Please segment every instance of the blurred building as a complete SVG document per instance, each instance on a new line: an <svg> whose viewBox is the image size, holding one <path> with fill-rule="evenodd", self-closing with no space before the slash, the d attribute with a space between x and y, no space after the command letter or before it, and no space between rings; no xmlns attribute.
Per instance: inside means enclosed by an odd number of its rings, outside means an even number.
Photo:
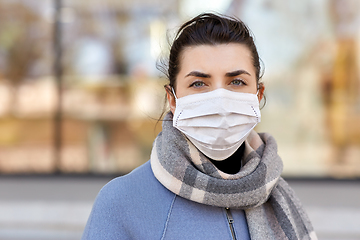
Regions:
<svg viewBox="0 0 360 240"><path fill-rule="evenodd" d="M156 123L163 110L165 93L162 86L167 82L156 67L159 58L166 57L174 32L181 22L201 12L209 10L237 16L246 22L255 34L257 45L266 69L263 79L266 87L267 104L262 111L263 118L256 130L270 132L277 139L280 153L285 163L285 176L317 176L360 177L360 48L360 2L355 0L312 1L230 0L224 1L150 0L62 1L61 15L62 67L62 122L60 163L55 163L54 138L54 116L59 98L53 69L54 57L53 45L54 11L54 0L34 0L1 0L0 8L0 173L51 173L57 170L67 173L125 173L148 160L153 140L161 129L161 122Z"/></svg>

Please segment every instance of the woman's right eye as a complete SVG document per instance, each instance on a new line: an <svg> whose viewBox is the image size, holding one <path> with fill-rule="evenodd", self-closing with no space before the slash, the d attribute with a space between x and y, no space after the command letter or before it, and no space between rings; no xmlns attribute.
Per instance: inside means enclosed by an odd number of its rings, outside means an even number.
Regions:
<svg viewBox="0 0 360 240"><path fill-rule="evenodd" d="M201 81L197 81L193 82L191 85L190 83L190 87L201 87L205 85L205 83Z"/></svg>

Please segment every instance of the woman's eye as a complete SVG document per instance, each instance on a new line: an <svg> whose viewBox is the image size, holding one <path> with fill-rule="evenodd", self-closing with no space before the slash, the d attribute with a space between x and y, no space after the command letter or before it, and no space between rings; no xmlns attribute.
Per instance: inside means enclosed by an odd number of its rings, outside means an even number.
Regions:
<svg viewBox="0 0 360 240"><path fill-rule="evenodd" d="M246 85L244 81L240 79L235 79L231 81L231 84L234 85Z"/></svg>
<svg viewBox="0 0 360 240"><path fill-rule="evenodd" d="M205 85L205 83L201 81L197 81L193 82L190 86L191 87L201 87Z"/></svg>

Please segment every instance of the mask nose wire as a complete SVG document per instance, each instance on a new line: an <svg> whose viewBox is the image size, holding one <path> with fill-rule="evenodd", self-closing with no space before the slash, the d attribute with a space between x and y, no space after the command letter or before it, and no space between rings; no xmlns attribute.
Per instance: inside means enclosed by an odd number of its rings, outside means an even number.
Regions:
<svg viewBox="0 0 360 240"><path fill-rule="evenodd" d="M177 96L176 96L174 88L172 87L171 89L174 96L176 100L178 100ZM259 90L258 88L256 95L260 94L259 93L260 88Z"/></svg>

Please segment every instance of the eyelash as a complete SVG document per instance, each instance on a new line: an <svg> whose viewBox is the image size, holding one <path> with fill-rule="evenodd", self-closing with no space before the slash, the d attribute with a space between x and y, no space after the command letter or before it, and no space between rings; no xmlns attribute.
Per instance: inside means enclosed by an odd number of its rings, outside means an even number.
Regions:
<svg viewBox="0 0 360 240"><path fill-rule="evenodd" d="M202 81L198 81L200 80L196 81L195 81L188 86L191 87L201 87L205 85L206 84ZM237 78L235 79L234 79L229 83L234 83L232 82L237 81L240 83L238 84L233 84L238 86L243 85L247 85L245 81L241 79ZM203 84L200 86L196 86L196 84Z"/></svg>
<svg viewBox="0 0 360 240"><path fill-rule="evenodd" d="M196 81L192 83L191 83L189 87L200 87L205 85L205 83L201 81ZM194 86L199 83L203 85L199 86Z"/></svg>
<svg viewBox="0 0 360 240"><path fill-rule="evenodd" d="M234 79L230 82L233 83L235 81L240 81L238 82L242 84L234 84L237 85L247 85L245 81L241 79L237 78L238 79Z"/></svg>

